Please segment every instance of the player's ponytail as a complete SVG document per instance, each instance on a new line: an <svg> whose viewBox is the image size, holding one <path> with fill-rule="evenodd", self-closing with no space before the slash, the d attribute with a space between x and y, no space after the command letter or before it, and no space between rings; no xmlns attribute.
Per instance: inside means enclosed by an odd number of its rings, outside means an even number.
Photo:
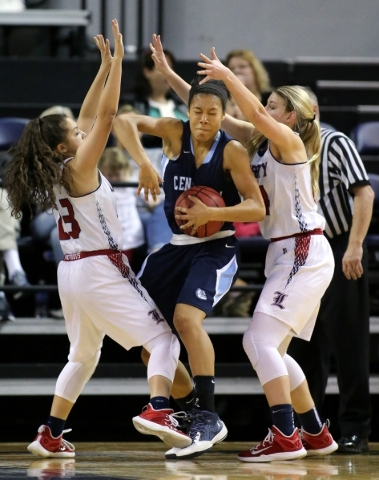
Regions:
<svg viewBox="0 0 379 480"><path fill-rule="evenodd" d="M55 207L56 201L53 186L58 182L62 183L62 171L63 157L55 150L59 143L65 140L67 133L64 127L66 115L48 115L48 116L30 121L17 144L10 151L11 159L5 167L4 188L6 189L13 216L20 218L23 205L28 205L31 213L33 205L38 205L44 210Z"/></svg>

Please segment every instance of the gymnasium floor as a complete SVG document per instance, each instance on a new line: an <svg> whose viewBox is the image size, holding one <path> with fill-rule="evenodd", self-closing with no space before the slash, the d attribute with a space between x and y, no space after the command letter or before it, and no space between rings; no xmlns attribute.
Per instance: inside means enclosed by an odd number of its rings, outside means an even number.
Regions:
<svg viewBox="0 0 379 480"><path fill-rule="evenodd" d="M237 452L250 448L252 444L237 442L224 442L216 446L209 452L193 460L166 461L164 457L165 447L161 442L139 443L76 443L76 457L72 459L44 459L32 456L26 449L26 443L0 443L0 479L17 479L21 478L38 479L69 479L76 478L92 480L96 479L163 480L232 480L255 479L280 480L300 480L357 479L361 480L370 479L379 480L379 443L370 443L370 453L362 455L344 455L335 453L329 456L319 458L315 457L294 461L254 464L239 462L236 457Z"/></svg>

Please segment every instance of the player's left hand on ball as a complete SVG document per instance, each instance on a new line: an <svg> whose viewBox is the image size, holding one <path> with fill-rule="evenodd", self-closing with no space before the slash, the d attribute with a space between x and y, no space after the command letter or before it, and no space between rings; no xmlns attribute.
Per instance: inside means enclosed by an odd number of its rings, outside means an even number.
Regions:
<svg viewBox="0 0 379 480"><path fill-rule="evenodd" d="M187 220L187 223L179 227L183 230L192 227L192 234L196 233L197 229L202 225L206 224L209 220L208 208L201 200L194 196L190 195L188 198L194 203L190 208L176 207L176 211L175 218L182 220Z"/></svg>

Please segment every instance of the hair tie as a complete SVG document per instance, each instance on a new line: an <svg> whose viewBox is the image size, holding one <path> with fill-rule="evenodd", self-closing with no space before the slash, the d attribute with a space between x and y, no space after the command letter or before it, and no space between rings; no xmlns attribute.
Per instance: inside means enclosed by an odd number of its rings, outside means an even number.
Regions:
<svg viewBox="0 0 379 480"><path fill-rule="evenodd" d="M225 85L221 85L216 83L210 82L206 82L202 84L193 85L191 88L193 95L200 93L201 93L205 90L208 94L210 90L216 92L221 95L221 96L226 104L228 100L228 91Z"/></svg>
<svg viewBox="0 0 379 480"><path fill-rule="evenodd" d="M309 120L310 123L314 123L313 122L316 118L316 114L314 114L313 118Z"/></svg>
<svg viewBox="0 0 379 480"><path fill-rule="evenodd" d="M43 141L42 127L43 123L42 118L38 117L38 128L41 141Z"/></svg>

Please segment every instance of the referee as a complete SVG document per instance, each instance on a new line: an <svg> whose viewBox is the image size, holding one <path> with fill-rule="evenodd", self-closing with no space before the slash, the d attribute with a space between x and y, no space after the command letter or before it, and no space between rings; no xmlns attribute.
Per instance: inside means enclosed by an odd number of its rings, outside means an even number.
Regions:
<svg viewBox="0 0 379 480"><path fill-rule="evenodd" d="M309 384L309 388L317 408L321 411L330 369L331 354L336 362L339 391L339 408L338 419L341 437L338 441L338 452L351 454L367 452L370 431L371 409L369 386L369 303L367 251L364 242L371 220L374 196L364 165L352 141L343 133L321 127L321 152L318 211L326 218L325 235L329 241L335 258L335 270L333 278L323 298L313 334L310 343L294 338L288 352L301 365ZM317 98L313 92L306 88L314 104L316 117L320 117Z"/></svg>

